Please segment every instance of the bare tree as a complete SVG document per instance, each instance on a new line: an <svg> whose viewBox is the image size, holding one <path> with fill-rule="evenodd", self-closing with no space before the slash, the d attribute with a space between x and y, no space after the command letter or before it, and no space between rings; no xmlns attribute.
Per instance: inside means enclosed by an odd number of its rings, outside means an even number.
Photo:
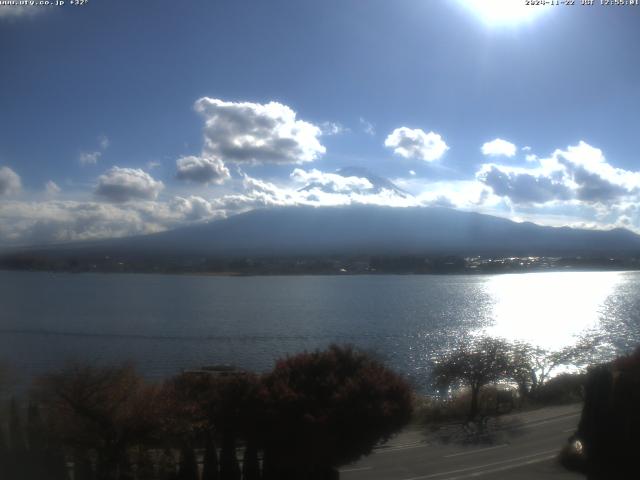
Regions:
<svg viewBox="0 0 640 480"><path fill-rule="evenodd" d="M464 387L469 387L471 392L471 399L469 415L469 421L474 420L478 413L478 402L480 390L483 386L503 380L512 379L515 375L515 365L513 355L513 348L511 344L501 339L489 337L481 337L465 342L461 342L434 362L432 373L435 385L439 389L446 389Z"/></svg>
<svg viewBox="0 0 640 480"><path fill-rule="evenodd" d="M594 352L599 349L600 339L586 336L581 338L574 344L555 350L551 350L525 343L517 343L513 345L514 379L518 384L520 392L526 396L534 396L538 391L540 387L553 377L555 372L562 367L581 367L588 364L592 357Z"/></svg>

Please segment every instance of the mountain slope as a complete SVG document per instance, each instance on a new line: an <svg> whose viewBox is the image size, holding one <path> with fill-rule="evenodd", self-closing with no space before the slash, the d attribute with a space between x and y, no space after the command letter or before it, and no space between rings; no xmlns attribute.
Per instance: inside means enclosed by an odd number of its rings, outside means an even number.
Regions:
<svg viewBox="0 0 640 480"><path fill-rule="evenodd" d="M110 253L231 256L236 255L277 255L374 254L404 254L511 255L627 255L640 253L640 236L623 229L600 231L545 227L529 223L518 223L492 216L436 207L397 208L370 206L346 207L291 207L275 209L256 210L214 222L145 236L118 239L61 247L57 250Z"/></svg>

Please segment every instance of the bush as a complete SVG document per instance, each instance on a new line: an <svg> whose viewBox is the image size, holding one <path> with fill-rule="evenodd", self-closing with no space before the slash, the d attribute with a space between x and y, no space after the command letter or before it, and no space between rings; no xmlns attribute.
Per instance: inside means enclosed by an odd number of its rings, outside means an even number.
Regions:
<svg viewBox="0 0 640 480"><path fill-rule="evenodd" d="M386 439L405 425L410 419L412 411L412 392L406 381L366 354L349 347L340 347L333 345L326 351L300 354L279 361L271 374L266 377L265 383L268 394L268 419L272 426L267 440L269 447L265 453L276 470L286 468L294 471L297 478L312 478L329 474L330 469L353 461L370 452L379 441Z"/></svg>
<svg viewBox="0 0 640 480"><path fill-rule="evenodd" d="M586 377L584 374L576 374L564 373L552 378L542 385L538 387L532 399L535 403L547 405L567 404L571 403L582 402L584 395L584 388Z"/></svg>
<svg viewBox="0 0 640 480"><path fill-rule="evenodd" d="M435 429L442 423L461 422L467 420L471 398L471 393L469 389L462 389L457 391L449 398L444 398L433 396L416 396L414 403L414 412L413 421L423 425L429 425ZM478 400L478 414L482 416L493 415L510 411L498 408L498 392L509 391L513 396L514 401L518 402L516 390L497 385L487 385L480 389Z"/></svg>

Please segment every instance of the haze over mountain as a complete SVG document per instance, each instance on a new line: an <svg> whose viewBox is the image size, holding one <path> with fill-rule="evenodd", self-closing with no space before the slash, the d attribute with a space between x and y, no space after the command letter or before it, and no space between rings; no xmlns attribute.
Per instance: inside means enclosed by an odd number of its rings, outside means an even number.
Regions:
<svg viewBox="0 0 640 480"><path fill-rule="evenodd" d="M92 241L83 241L29 249L47 255L118 256L130 259L153 256L190 257L286 256L367 255L399 255L416 254L433 255L548 256L607 255L640 255L640 236L623 229L604 231L540 226L529 222L519 223L504 218L436 206L417 206L415 197L398 187L391 181L360 167L345 167L329 175L309 175L308 183L298 191L310 196L336 193L356 195L366 199L380 195L399 200L404 207L358 204L320 207L301 204L267 208L259 208L222 219L147 235Z"/></svg>
<svg viewBox="0 0 640 480"><path fill-rule="evenodd" d="M91 242L80 242L47 250L60 253L64 252L135 256L140 255L255 256L326 255L357 254L388 254L392 255L415 254L491 255L498 256L521 255L632 255L640 253L640 236L623 229L600 231L538 226L532 223L518 223L498 217L438 207L395 208L374 206L352 206L348 207L289 207L270 209L259 209L225 219L150 235Z"/></svg>

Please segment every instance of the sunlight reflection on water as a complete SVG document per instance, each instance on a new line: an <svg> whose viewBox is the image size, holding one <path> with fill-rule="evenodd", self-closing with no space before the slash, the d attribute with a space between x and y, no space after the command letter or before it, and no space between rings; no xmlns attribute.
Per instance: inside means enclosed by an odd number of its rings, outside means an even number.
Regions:
<svg viewBox="0 0 640 480"><path fill-rule="evenodd" d="M543 273L504 275L489 277L485 285L486 292L492 300L492 310L490 315L494 323L481 331L488 335L523 341L549 349L557 349L573 343L579 335L590 329L598 328L601 320L606 313L606 301L612 295L623 280L621 272L554 272Z"/></svg>
<svg viewBox="0 0 640 480"><path fill-rule="evenodd" d="M188 367L225 363L256 371L268 371L278 357L326 347L330 343L350 343L374 353L391 367L410 376L417 385L428 389L430 360L469 335L485 334L523 341L552 350L573 344L589 330L617 354L631 351L640 341L640 272L548 272L506 275L387 275L279 277L215 277L179 275L59 274L0 271L0 359L28 378L55 369L74 359L109 364L131 359L149 378L162 378ZM605 350L593 358L610 358Z"/></svg>

